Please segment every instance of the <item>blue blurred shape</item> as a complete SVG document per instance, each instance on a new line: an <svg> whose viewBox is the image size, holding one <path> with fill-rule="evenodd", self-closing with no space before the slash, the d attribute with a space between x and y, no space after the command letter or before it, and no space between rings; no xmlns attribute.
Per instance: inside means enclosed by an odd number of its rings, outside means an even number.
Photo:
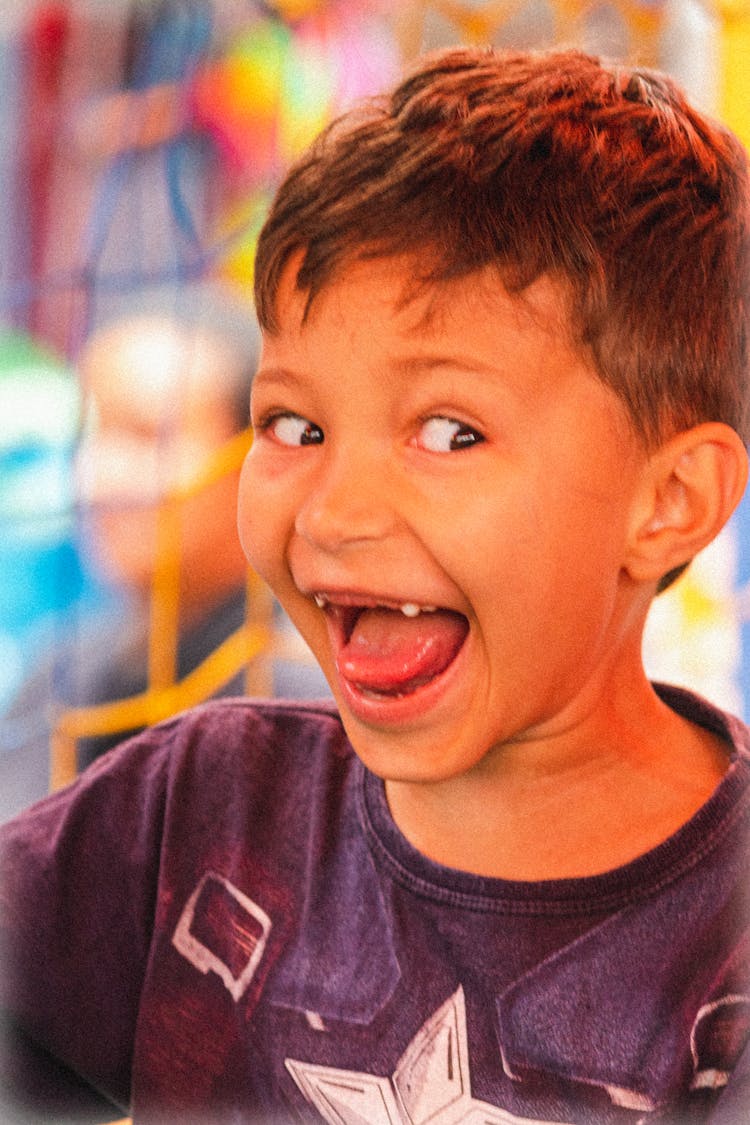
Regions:
<svg viewBox="0 0 750 1125"><path fill-rule="evenodd" d="M21 332L0 330L0 657L0 706L7 702L43 646L51 639L62 615L81 596L85 582L76 542L73 477L73 459L80 422L81 406L78 384L74 374L50 353Z"/></svg>

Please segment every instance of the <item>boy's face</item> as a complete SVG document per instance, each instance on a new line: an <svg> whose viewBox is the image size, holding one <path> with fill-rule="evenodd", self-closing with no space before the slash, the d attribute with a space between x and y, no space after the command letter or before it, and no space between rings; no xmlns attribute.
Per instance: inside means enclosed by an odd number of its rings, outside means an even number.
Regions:
<svg viewBox="0 0 750 1125"><path fill-rule="evenodd" d="M253 390L254 445L244 468L240 494L240 536L251 564L265 577L316 655L331 685L353 746L372 771L394 780L447 780L478 769L508 741L552 738L595 708L626 644L632 657L632 596L622 564L635 491L646 456L629 426L624 409L568 341L563 301L550 281L539 281L521 298L511 298L489 271L404 298L409 266L387 259L349 266L316 298L304 322L305 296L294 289L295 269L288 267L278 298L279 332L267 335Z"/></svg>

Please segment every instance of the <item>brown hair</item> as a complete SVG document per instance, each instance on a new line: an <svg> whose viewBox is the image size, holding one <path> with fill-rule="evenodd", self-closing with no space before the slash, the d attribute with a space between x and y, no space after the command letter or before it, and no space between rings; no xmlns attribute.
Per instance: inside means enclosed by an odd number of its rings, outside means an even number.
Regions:
<svg viewBox="0 0 750 1125"><path fill-rule="evenodd" d="M579 52L515 53L459 48L430 55L390 95L372 101L332 123L283 181L259 239L256 262L256 299L260 324L273 332L278 281L293 252L304 251L296 285L312 300L339 266L354 256L412 254L423 282L441 282L494 264L507 288L517 293L545 272L562 281L568 291L575 342L588 349L600 376L625 402L638 432L648 444L703 420L723 420L750 441L750 396L748 378L748 319L750 312L750 197L746 154L732 133L693 110L673 82L658 73L607 65Z"/></svg>

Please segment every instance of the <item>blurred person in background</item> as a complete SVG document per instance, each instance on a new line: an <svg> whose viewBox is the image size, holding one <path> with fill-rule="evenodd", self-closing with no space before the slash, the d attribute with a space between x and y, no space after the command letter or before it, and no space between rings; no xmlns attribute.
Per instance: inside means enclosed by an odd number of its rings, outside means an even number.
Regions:
<svg viewBox="0 0 750 1125"><path fill-rule="evenodd" d="M85 556L92 571L118 595L117 607L69 633L50 661L30 676L12 704L11 716L37 722L34 737L27 739L27 756L47 762L51 721L39 700L53 696L57 705L87 706L136 696L148 688L150 609L156 555L159 504L167 497L188 490L179 503L179 628L175 672L180 681L245 621L246 612L247 564L239 543L236 524L238 469L192 494L189 488L218 449L249 425L249 392L257 356L258 335L252 309L229 289L212 282L178 294L147 293L100 318L81 351L78 364L88 416L77 459L77 479ZM273 691L278 695L328 695L325 682L300 649L302 662L274 661ZM78 744L78 766L82 769L132 731L82 739ZM242 694L244 670L225 683L219 694ZM287 620L279 613L275 625L291 634ZM15 811L6 791L3 812L6 817Z"/></svg>

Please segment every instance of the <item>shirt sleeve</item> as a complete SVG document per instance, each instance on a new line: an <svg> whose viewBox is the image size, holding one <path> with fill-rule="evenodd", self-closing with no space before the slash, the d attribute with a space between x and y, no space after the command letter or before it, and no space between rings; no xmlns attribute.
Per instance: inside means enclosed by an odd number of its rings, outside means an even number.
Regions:
<svg viewBox="0 0 750 1125"><path fill-rule="evenodd" d="M55 1099L78 1106L89 1086L120 1106L128 1105L132 1051L141 989L149 953L157 889L166 782L166 750L152 734L132 741L95 764L74 785L38 803L0 830L0 995L4 1040L2 1059L6 1089L13 1088L12 1098ZM170 740L167 727L160 741Z"/></svg>

